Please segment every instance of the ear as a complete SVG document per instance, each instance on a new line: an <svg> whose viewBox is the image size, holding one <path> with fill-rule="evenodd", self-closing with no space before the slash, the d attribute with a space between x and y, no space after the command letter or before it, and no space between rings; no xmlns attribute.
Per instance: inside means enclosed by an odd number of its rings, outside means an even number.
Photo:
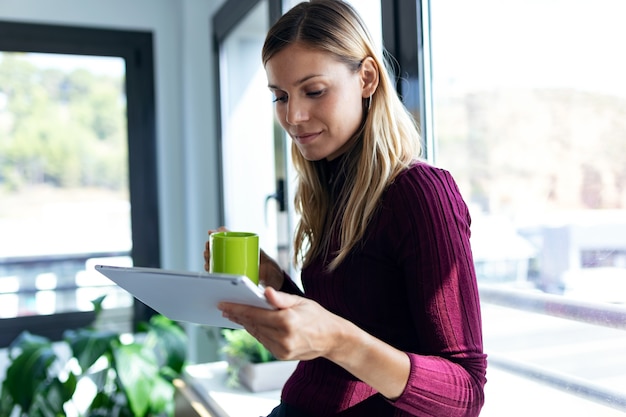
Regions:
<svg viewBox="0 0 626 417"><path fill-rule="evenodd" d="M379 70L377 65L373 58L369 56L363 59L360 69L360 74L362 85L362 97L365 98L370 97L375 91L378 86L379 80Z"/></svg>

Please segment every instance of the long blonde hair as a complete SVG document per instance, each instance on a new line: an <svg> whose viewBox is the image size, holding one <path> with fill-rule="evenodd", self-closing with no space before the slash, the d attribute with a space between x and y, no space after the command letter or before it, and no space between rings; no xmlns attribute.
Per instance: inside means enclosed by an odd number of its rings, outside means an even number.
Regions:
<svg viewBox="0 0 626 417"><path fill-rule="evenodd" d="M307 161L293 143L291 152L294 165L299 179L295 197L295 208L301 217L296 229L294 243L294 262L306 266L314 257L327 253L331 231L339 230L340 249L331 255L333 259L327 267L331 270L335 269L364 236L366 228L376 211L382 194L395 177L420 155L421 149L419 133L414 119L398 97L384 57L379 54L367 29L357 12L348 4L339 0L314 0L298 4L279 19L268 32L262 51L262 57L264 65L278 52L287 46L297 42L308 47L328 53L351 68L358 69L364 58L372 57L379 72L379 84L372 96L364 102L364 120L356 141L343 167L347 177L339 203L339 215L331 216L333 209L338 209L330 203L330 191L322 179L323 161Z"/></svg>

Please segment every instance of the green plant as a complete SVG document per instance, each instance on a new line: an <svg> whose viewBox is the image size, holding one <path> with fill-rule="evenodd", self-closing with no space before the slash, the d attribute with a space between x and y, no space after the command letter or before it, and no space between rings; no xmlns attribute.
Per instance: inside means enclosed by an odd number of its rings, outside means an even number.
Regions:
<svg viewBox="0 0 626 417"><path fill-rule="evenodd" d="M53 344L49 339L26 332L17 337L8 349L10 363L3 382L0 397L0 416L51 417L65 416L70 409L74 415L124 417L174 415L174 389L172 382L182 371L185 362L187 341L185 333L178 324L161 315L154 315L148 323L143 323L139 332L131 342L123 342L123 336L115 332L98 330L93 324L87 328L65 331L63 343ZM96 391L87 410L79 410L76 404L77 386L90 379ZM97 320L102 308L103 296L93 302ZM66 348L69 354L63 355L60 348Z"/></svg>
<svg viewBox="0 0 626 417"><path fill-rule="evenodd" d="M231 386L239 386L239 370L247 363L253 364L270 362L278 360L262 344L244 329L223 329L221 332L225 340L225 344L221 350L226 356L228 360L228 372L229 376L228 383Z"/></svg>
<svg viewBox="0 0 626 417"><path fill-rule="evenodd" d="M241 359L253 363L263 363L277 360L262 344L245 330L243 329L223 329L222 334L226 343L222 350L228 357Z"/></svg>

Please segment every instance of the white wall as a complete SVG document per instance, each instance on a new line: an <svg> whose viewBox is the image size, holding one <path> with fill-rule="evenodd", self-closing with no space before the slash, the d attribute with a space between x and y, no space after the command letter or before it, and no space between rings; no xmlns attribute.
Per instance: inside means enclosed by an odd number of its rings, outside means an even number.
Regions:
<svg viewBox="0 0 626 417"><path fill-rule="evenodd" d="M0 20L39 23L61 24L112 29L151 31L154 37L156 108L157 118L158 180L161 226L162 267L173 269L201 270L203 266L202 252L207 229L218 226L218 183L219 179L216 128L216 97L212 59L211 16L225 0L0 0Z"/></svg>

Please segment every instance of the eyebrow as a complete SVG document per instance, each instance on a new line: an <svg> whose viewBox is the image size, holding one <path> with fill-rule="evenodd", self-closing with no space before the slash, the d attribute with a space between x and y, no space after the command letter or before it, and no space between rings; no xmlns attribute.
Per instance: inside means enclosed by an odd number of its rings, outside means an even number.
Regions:
<svg viewBox="0 0 626 417"><path fill-rule="evenodd" d="M308 75L296 81L293 85L296 86L300 85L309 80L310 79L324 75L322 74L310 74L312 75ZM281 88L275 85L269 84L268 83L268 88L273 89L279 89Z"/></svg>

